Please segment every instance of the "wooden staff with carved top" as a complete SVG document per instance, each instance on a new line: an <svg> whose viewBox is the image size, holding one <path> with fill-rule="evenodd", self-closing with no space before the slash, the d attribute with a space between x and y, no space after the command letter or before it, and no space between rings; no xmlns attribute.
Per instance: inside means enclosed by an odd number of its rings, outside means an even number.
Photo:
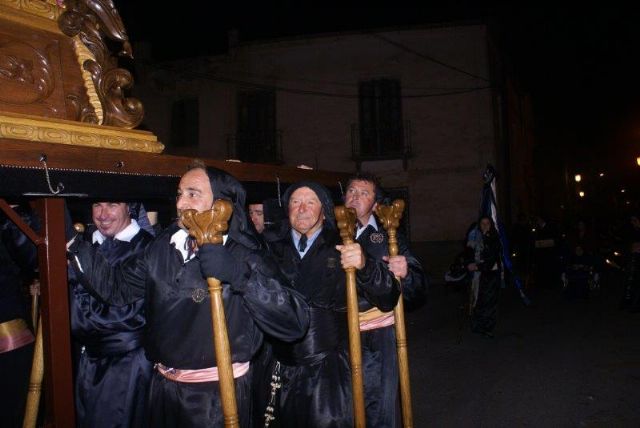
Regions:
<svg viewBox="0 0 640 428"><path fill-rule="evenodd" d="M356 287L356 269L352 267L345 269L346 275L346 288L349 343L351 372L353 396L354 419L356 428L365 428L365 422L364 386L362 368L362 356L361 341L359 325L359 311ZM356 214L354 209L343 206L336 206L334 210L339 231L344 245L352 244L355 232Z"/></svg>
<svg viewBox="0 0 640 428"><path fill-rule="evenodd" d="M210 296L215 354L219 376L220 394L225 427L238 427L239 425L230 347L223 303L221 281L210 276L207 280ZM231 216L233 209L231 202L224 200L216 200L211 210L198 213L196 210L184 210L181 215L181 220L185 227L189 230L189 234L195 238L199 247L205 244L222 244L224 234L228 228L228 222Z"/></svg>
<svg viewBox="0 0 640 428"><path fill-rule="evenodd" d="M403 299L402 293L394 310L396 338L399 370L399 376L403 425L406 428L413 427L410 384L406 334ZM405 205L404 201L399 199L393 201L392 205L377 205L375 211L389 237L389 257L398 256L398 248L396 232L403 214Z"/></svg>

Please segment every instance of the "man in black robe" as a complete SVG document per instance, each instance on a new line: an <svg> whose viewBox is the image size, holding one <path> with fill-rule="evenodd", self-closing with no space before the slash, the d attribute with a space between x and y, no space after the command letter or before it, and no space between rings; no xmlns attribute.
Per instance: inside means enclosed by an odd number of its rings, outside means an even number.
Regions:
<svg viewBox="0 0 640 428"><path fill-rule="evenodd" d="M345 268L352 267L357 269L356 277L358 293L384 312L393 309L399 294L399 284L383 264L362 252L359 244L340 245L340 239L335 223L332 201L327 190L315 182L300 182L289 187L284 197L284 203L288 208L290 231L282 238L269 245L291 286L304 296L310 308L310 327L305 337L294 343L284 343L274 340L275 375L280 376L282 387L275 408L276 424L283 427L353 427L352 395L348 352L348 336L347 332Z"/></svg>
<svg viewBox="0 0 640 428"><path fill-rule="evenodd" d="M472 308L471 328L474 333L481 334L489 338L493 338L497 319L497 314L500 290L502 285L502 262L501 258L502 250L499 235L492 218L488 216L482 216L479 220L476 228L470 232L467 244L466 261L467 269L474 274L471 285L471 300L470 304Z"/></svg>
<svg viewBox="0 0 640 428"><path fill-rule="evenodd" d="M257 233L262 234L265 228L265 220L263 206L262 202L257 202L248 204L248 213L251 220L255 227Z"/></svg>
<svg viewBox="0 0 640 428"><path fill-rule="evenodd" d="M556 226L548 221L546 215L541 215L536 218L536 226L533 235L533 240L534 248L533 252L534 258L534 280L536 287L552 289L557 289L560 284L561 270L559 261L560 234Z"/></svg>
<svg viewBox="0 0 640 428"><path fill-rule="evenodd" d="M0 389L0 426L10 428L22 427L24 417L35 338L30 327L31 323L28 316L28 305L24 298L23 284L32 282L37 276L37 248L21 230L4 214L0 214L0 373L2 373L2 385ZM27 206L14 206L15 212L32 228L38 231L39 223L36 217Z"/></svg>
<svg viewBox="0 0 640 428"><path fill-rule="evenodd" d="M152 365L146 358L142 343L145 324L144 299L141 298L123 306L110 305L102 299L93 296L80 280L83 275L74 257L69 264L71 330L74 341L80 346L75 384L76 423L79 428L139 427L145 426L146 397L152 373ZM143 229L136 218L131 218L131 208L136 211L134 204L130 207L126 202L104 202L92 203L92 218L95 230L88 231L88 237L93 245L91 249L113 267L131 257L141 255L154 236ZM95 278L97 289L109 289L109 283L103 283L107 278Z"/></svg>
<svg viewBox="0 0 640 428"><path fill-rule="evenodd" d="M260 250L255 237L248 225L245 210L245 192L239 181L222 171L196 164L180 180L176 205L179 215L182 210L194 209L200 212L211 208L215 198L230 200L233 205L233 213L223 245L206 244L197 248L180 221L167 228L149 245L142 257L134 258L116 269L111 268L105 259L74 247L70 249L79 260L92 291L110 303L123 305L145 297L147 322L144 343L147 356L156 366L149 393L149 427L223 427L217 367L213 345L210 301L205 277L216 277L223 283L223 298L227 323L240 426L245 427L250 424L250 361L261 345L264 332L283 341L296 340L304 334L308 325L308 307L296 293L282 286L277 269ZM107 289L97 288L101 282L95 279L104 277L118 286Z"/></svg>
<svg viewBox="0 0 640 428"><path fill-rule="evenodd" d="M397 411L398 369L393 313L381 311L365 298L361 297L359 301L360 319L367 427L373 428L392 427L398 425L399 415ZM384 262L383 267L402 281L402 293L404 299L414 303L424 298L426 283L421 263L411 254L403 235L398 234L399 252L397 256L389 257L388 247L389 243L387 232L377 223L374 213L377 204L382 201L383 193L375 176L363 173L350 178L345 195L345 206L355 209L358 221L358 227L356 231L356 240L369 255L380 262Z"/></svg>

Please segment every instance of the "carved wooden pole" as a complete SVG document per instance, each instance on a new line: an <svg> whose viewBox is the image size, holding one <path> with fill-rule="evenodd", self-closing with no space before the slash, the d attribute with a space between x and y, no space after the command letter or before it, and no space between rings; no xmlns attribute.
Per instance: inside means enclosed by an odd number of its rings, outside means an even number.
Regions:
<svg viewBox="0 0 640 428"><path fill-rule="evenodd" d="M31 309L32 323L36 337L34 348L34 353L32 359L32 366L30 374L29 386L25 410L25 416L23 420L23 428L35 428L38 416L44 373L43 339L41 328L41 320L39 314L39 303L40 283L38 279L34 279L30 287L30 291L32 298L32 305Z"/></svg>
<svg viewBox="0 0 640 428"><path fill-rule="evenodd" d="M396 337L399 371L399 375L403 424L404 428L412 428L413 426L410 383L404 311L402 293L394 310ZM375 211L389 237L389 255L394 256L398 255L397 237L396 232L398 227L404 210L405 204L403 200L394 200L391 206L378 205Z"/></svg>
<svg viewBox="0 0 640 428"><path fill-rule="evenodd" d="M364 387L362 368L362 356L361 341L359 325L359 311L357 294L356 289L356 271L354 267L345 269L346 275L346 290L350 359L353 396L354 419L356 428L365 428L365 423ZM356 214L354 209L343 206L338 206L334 208L338 227L344 245L352 244L355 230Z"/></svg>
<svg viewBox="0 0 640 428"><path fill-rule="evenodd" d="M27 399L25 410L25 416L23 422L23 428L35 428L37 420L42 389L42 384L44 373L43 338L41 323L41 316L38 320L34 327L36 330L36 337L32 362Z"/></svg>
<svg viewBox="0 0 640 428"><path fill-rule="evenodd" d="M34 279L30 285L31 303L31 313L32 325L35 333L37 331L38 325L39 307L39 303L40 283L38 279Z"/></svg>
<svg viewBox="0 0 640 428"><path fill-rule="evenodd" d="M207 280L210 295L215 353L219 375L220 394L225 427L238 427L239 423L229 341L222 296L222 288L220 280L209 276ZM223 236L228 227L228 221L231 216L233 208L231 202L224 200L216 200L211 210L199 213L194 210L186 210L182 212L181 221L195 239L199 246L207 243L214 244L222 244Z"/></svg>

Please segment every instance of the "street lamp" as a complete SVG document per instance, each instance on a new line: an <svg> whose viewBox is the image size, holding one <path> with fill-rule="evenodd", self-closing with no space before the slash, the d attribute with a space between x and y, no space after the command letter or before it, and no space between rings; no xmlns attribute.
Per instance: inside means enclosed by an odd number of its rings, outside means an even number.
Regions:
<svg viewBox="0 0 640 428"><path fill-rule="evenodd" d="M640 156L636 158L637 165L640 166Z"/></svg>
<svg viewBox="0 0 640 428"><path fill-rule="evenodd" d="M581 182L582 178L580 174L577 174L574 176L575 182Z"/></svg>
<svg viewBox="0 0 640 428"><path fill-rule="evenodd" d="M584 198L585 194L585 192L583 191L581 191L578 193L580 198Z"/></svg>

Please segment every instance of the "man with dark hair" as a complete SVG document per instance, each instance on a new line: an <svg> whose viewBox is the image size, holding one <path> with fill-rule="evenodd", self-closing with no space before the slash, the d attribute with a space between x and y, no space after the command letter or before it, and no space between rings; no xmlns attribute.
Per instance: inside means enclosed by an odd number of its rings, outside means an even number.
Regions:
<svg viewBox="0 0 640 428"><path fill-rule="evenodd" d="M394 314L388 309L382 311L362 296L359 301L365 395L367 427L391 427L396 425L399 419L397 408L398 370L394 326ZM344 198L346 207L355 209L358 221L358 227L356 231L356 240L370 257L385 263L385 269L402 281L402 295L405 300L416 301L423 298L426 286L424 274L420 263L411 253L403 236L398 232L399 255L392 257L388 256L388 235L377 222L374 213L377 204L383 200L383 193L375 176L362 173L353 177L349 180Z"/></svg>
<svg viewBox="0 0 640 428"><path fill-rule="evenodd" d="M497 321L497 312L502 279L502 262L501 258L502 250L499 235L493 220L489 215L483 215L478 221L475 228L470 232L467 238L467 245L465 257L465 263L467 270L473 274L470 287L470 305L472 309L471 328L474 333L481 334L489 338L494 338L494 331Z"/></svg>
<svg viewBox="0 0 640 428"><path fill-rule="evenodd" d="M265 220L263 208L263 203L252 203L248 205L249 212L249 216L252 222L253 223L258 234L262 234L265 228Z"/></svg>
<svg viewBox="0 0 640 428"><path fill-rule="evenodd" d="M284 288L277 268L260 249L245 212L245 191L237 180L225 172L199 164L183 175L178 186L176 207L179 215L183 210L193 209L199 212L210 210L215 199L227 199L233 204L233 212L223 245L204 244L198 248L180 221L168 227L151 243L142 256L131 259L115 269L95 252L85 251L85 244L70 247L72 256L77 256L88 289L111 304L124 305L145 297L147 321L144 344L147 356L155 365L149 396L148 425L154 427L190 427L201 426L222 427L224 419L221 408L218 372L212 338L211 308L206 278L215 277L223 283L223 296L235 383L239 425L245 427L250 425L250 361L262 344L263 332L284 341L298 340L306 331L308 324L308 307L295 291ZM101 287L98 278L108 278L113 287Z"/></svg>
<svg viewBox="0 0 640 428"><path fill-rule="evenodd" d="M392 310L399 295L398 282L381 263L365 255L358 244L341 245L334 218L333 205L329 192L322 186L313 182L299 182L289 187L284 196L284 203L287 207L290 227L287 235L269 245L289 283L304 296L310 308L310 326L307 334L300 340L294 343L272 342L275 361L274 376L280 376L282 386L278 402L274 404L276 423L282 427L353 427L352 393L347 345L346 289L344 268L357 268L356 278L358 291L367 301L385 311Z"/></svg>
<svg viewBox="0 0 640 428"><path fill-rule="evenodd" d="M144 299L140 298L122 306L114 306L95 296L82 284L83 276L78 264L72 259L69 267L71 327L73 338L80 347L75 384L75 399L77 423L78 427L144 427L147 390L151 379L152 365L146 358L142 344L145 324ZM92 203L92 219L96 229L88 232L92 246L91 251L104 258L110 266L115 266L127 259L141 254L154 237L138 223L138 205L123 202L104 201ZM96 287L108 289L110 285L107 278L96 278ZM146 224L147 218L140 223Z"/></svg>

